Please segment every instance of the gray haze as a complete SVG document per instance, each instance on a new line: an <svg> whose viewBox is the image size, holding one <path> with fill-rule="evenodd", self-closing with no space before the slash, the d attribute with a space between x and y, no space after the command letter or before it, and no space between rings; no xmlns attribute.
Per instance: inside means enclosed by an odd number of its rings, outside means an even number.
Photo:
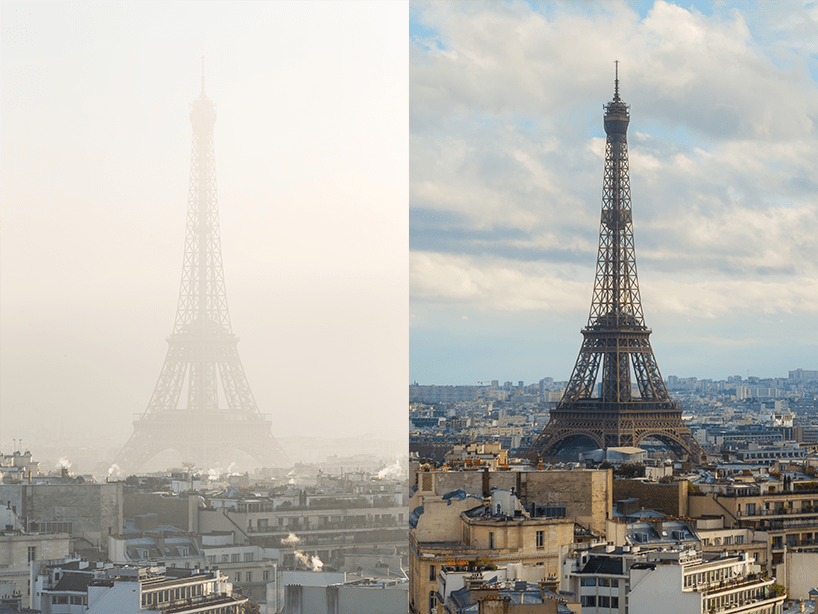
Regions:
<svg viewBox="0 0 818 614"><path fill-rule="evenodd" d="M205 56L208 97L216 102L215 150L226 289L240 356L261 412L272 413L276 438L311 437L310 454L324 445L314 438L347 438L341 448L356 448L360 437L394 442L394 452L403 451L406 443L407 303L408 58L406 4L210 3L2 3L2 142L3 232L0 289L0 450L10 450L20 438L25 448L69 446L101 461L112 458L130 435L133 414L143 412L158 377L173 324L181 272L191 144L188 104L200 93L200 56Z"/></svg>

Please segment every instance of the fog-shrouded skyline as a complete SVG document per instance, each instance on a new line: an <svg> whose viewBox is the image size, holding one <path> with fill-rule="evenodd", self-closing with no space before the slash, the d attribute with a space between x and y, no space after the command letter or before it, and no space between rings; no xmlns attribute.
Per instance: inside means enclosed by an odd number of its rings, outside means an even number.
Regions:
<svg viewBox="0 0 818 614"><path fill-rule="evenodd" d="M274 437L364 437L406 441L408 88L407 7L405 3L308 2L2 3L2 163L3 215L1 323L0 450L10 450L15 439L36 450L36 440L108 437L114 455L131 434L133 415L144 411L160 373L177 305L184 243L191 146L190 104L200 93L203 55L207 96L216 103L215 153L223 260L229 308L243 366L260 411L272 414Z"/></svg>
<svg viewBox="0 0 818 614"><path fill-rule="evenodd" d="M418 3L410 6L410 380L425 384L474 384L491 379L534 382L545 376L568 379L582 341L579 331L587 322L597 254L605 139L601 106L613 97L614 60L619 60L620 95L632 107L628 137L636 255L645 318L661 374L720 379L736 374L786 378L789 369L818 369L818 182L818 3L812 2L655 2L569 3L504 2Z"/></svg>

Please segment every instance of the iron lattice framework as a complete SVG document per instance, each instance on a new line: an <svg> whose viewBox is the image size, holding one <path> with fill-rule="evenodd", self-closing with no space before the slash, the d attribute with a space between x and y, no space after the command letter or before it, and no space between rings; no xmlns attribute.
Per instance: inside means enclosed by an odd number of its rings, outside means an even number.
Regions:
<svg viewBox="0 0 818 614"><path fill-rule="evenodd" d="M213 132L216 116L214 105L205 95L202 73L202 92L191 106L190 117L193 129L190 178L184 255L179 299L173 332L168 339L169 348L156 386L144 413L134 416L134 432L115 462L125 471L135 471L159 452L173 449L181 453L183 460L207 468L230 462L229 452L242 450L264 466L288 465L287 457L273 436L270 414L261 414L248 384L237 349L238 337L233 334L227 304L220 243Z"/></svg>
<svg viewBox="0 0 818 614"><path fill-rule="evenodd" d="M702 457L702 450L682 420L682 412L671 399L659 371L649 340L651 330L645 326L640 297L635 257L626 133L629 122L629 107L620 99L618 73L613 100L605 105L604 126L607 135L599 245L593 296L587 326L582 330L583 344L563 397L550 414L550 420L530 450L531 455L551 456L580 438L590 438L601 448L638 445L644 439L655 436L678 454L686 453L697 460Z"/></svg>

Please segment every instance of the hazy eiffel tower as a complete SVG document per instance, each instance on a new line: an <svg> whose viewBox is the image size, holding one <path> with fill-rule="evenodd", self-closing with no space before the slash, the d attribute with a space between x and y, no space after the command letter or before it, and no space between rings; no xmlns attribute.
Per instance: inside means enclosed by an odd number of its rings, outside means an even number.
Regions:
<svg viewBox="0 0 818 614"><path fill-rule="evenodd" d="M265 467L289 465L286 455L273 436L270 414L261 414L250 389L237 350L238 337L233 334L228 311L220 244L213 133L216 116L214 105L205 94L203 65L201 94L191 105L190 118L193 130L185 246L179 299L173 332L167 340L169 347L157 384L144 413L135 417L133 433L115 462L124 472L135 471L156 454L168 450L181 452L183 462L192 462L202 470L221 464L224 468L232 459L230 451L242 450Z"/></svg>
<svg viewBox="0 0 818 614"><path fill-rule="evenodd" d="M550 413L550 420L529 451L529 456L551 456L580 439L589 438L600 448L635 446L648 437L657 438L679 455L686 453L696 461L703 457L702 450L682 420L682 412L671 399L659 371L649 340L650 331L644 323L638 283L633 236L627 142L626 135L629 122L629 107L619 97L618 62L613 101L605 105L604 126L607 137L599 245L594 288L588 323L582 332L584 339L577 361L561 401ZM597 390L597 380L601 367L601 381ZM632 386L632 373L637 386Z"/></svg>

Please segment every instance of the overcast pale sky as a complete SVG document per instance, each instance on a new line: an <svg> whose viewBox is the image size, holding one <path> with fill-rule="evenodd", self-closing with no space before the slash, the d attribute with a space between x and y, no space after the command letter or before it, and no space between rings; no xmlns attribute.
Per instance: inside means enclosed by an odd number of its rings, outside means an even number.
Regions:
<svg viewBox="0 0 818 614"><path fill-rule="evenodd" d="M613 60L619 59L623 98L633 107L629 136L636 247L645 315L664 376L786 375L790 368L816 369L818 270L816 4L814 2L578 3L383 3L3 3L1 148L4 236L0 250L0 447L28 434L85 431L128 437L133 414L144 410L164 359L179 290L190 152L189 102L198 96L200 55L206 56L207 94L218 104L215 137L223 254L231 316L245 370L259 405L274 415L276 434L405 436L406 376L424 383L472 383L488 379L536 381L544 376L567 379L577 355L590 301L597 245L603 162L602 104L612 96Z"/></svg>
<svg viewBox="0 0 818 614"><path fill-rule="evenodd" d="M603 104L613 97L614 60L620 60L621 97L631 105L629 144L636 253L645 317L662 374L722 379L732 374L786 377L789 369L818 369L818 88L818 5L814 2L656 2L531 3L511 2L417 3L410 10L410 380L422 383L465 384L492 379L533 382L547 376L567 380L577 356L590 304L598 240L604 153Z"/></svg>
<svg viewBox="0 0 818 614"><path fill-rule="evenodd" d="M408 201L408 9L406 3L295 2L2 3L2 143L3 230L0 297L2 451L11 449L12 439L89 431L126 442L134 414L144 411L160 372L174 320L183 254L191 137L188 105L200 91L200 56L205 55L207 95L216 102L215 149L225 276L233 328L250 386L262 411L273 414L275 435L374 436L400 440L406 432Z"/></svg>

